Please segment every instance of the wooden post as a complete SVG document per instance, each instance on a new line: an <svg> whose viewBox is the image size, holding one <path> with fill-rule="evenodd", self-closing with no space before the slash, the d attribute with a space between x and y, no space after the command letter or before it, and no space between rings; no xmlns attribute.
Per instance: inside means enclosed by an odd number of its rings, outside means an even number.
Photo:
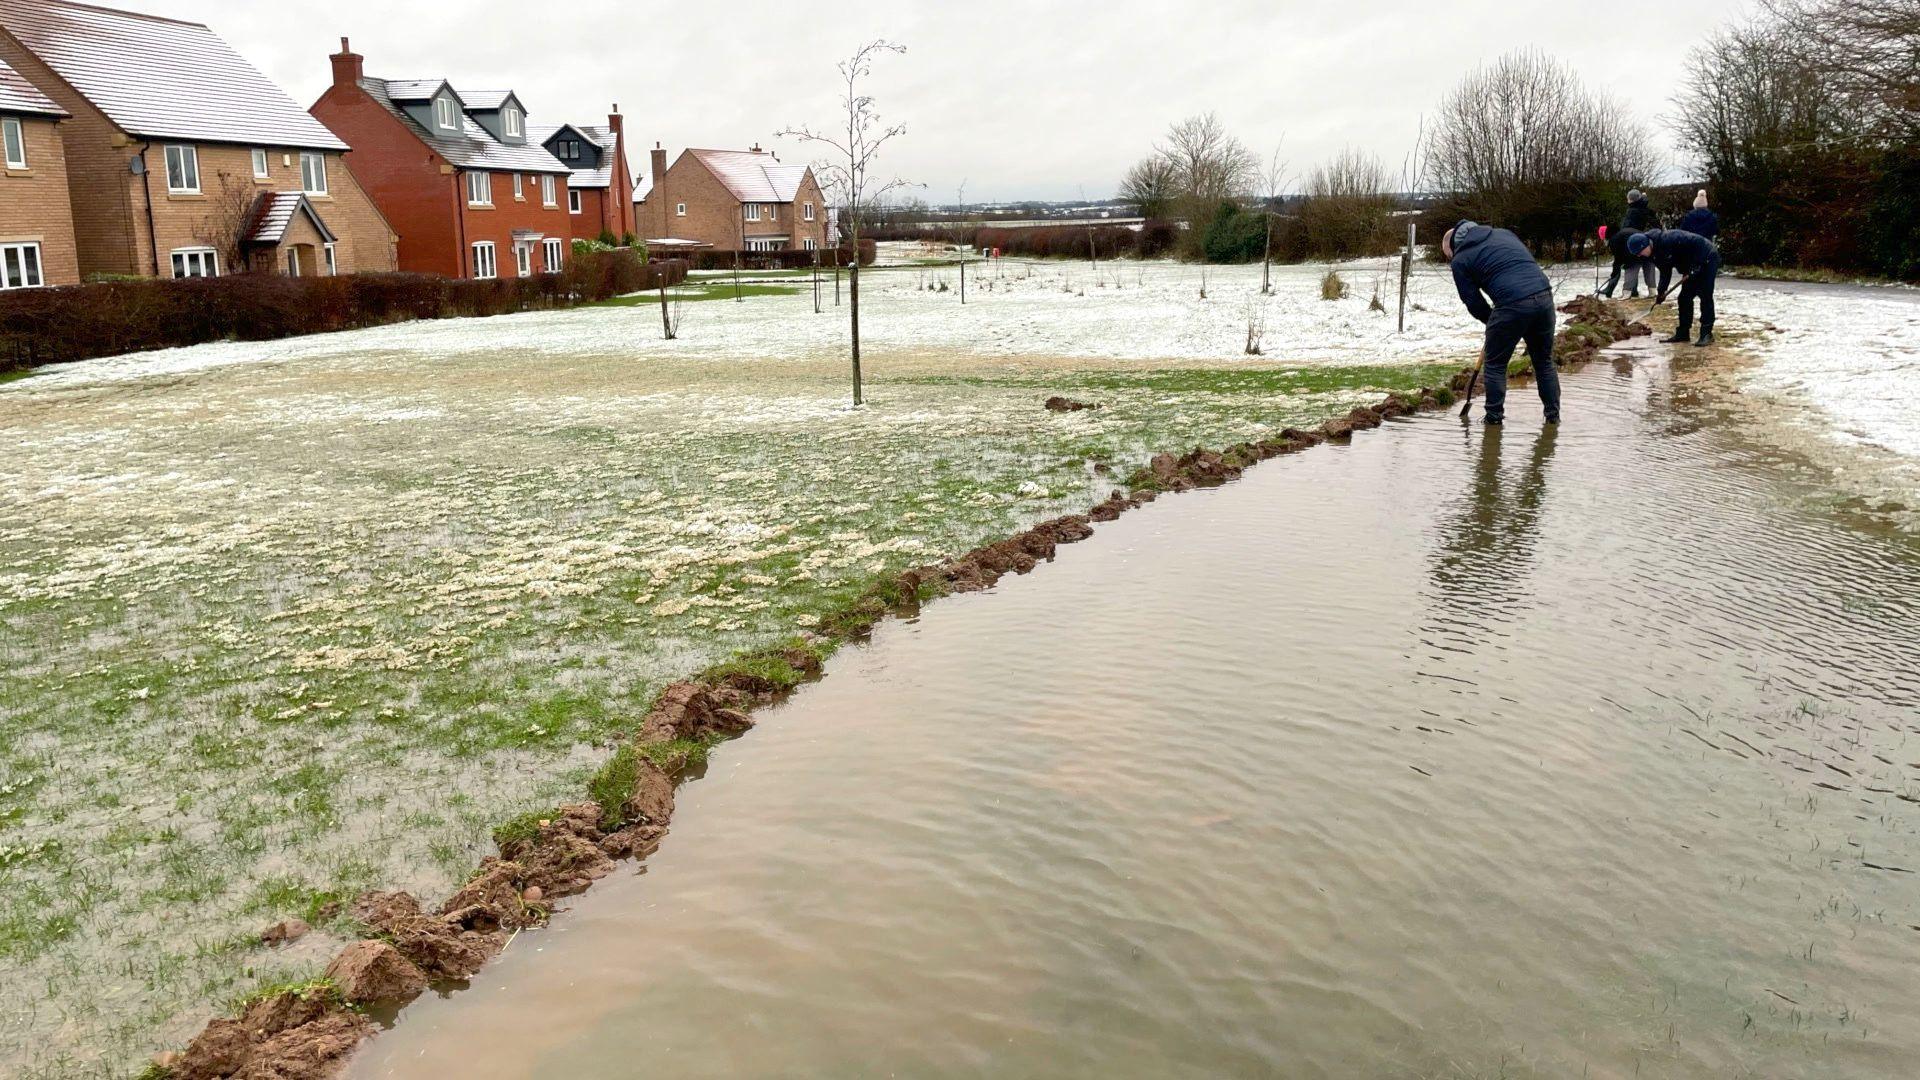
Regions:
<svg viewBox="0 0 1920 1080"><path fill-rule="evenodd" d="M835 302L836 306L841 306L841 268L836 260L834 279L835 285Z"/></svg>
<svg viewBox="0 0 1920 1080"><path fill-rule="evenodd" d="M966 303L966 271L967 263L964 257L960 263L960 301L964 306Z"/></svg>
<svg viewBox="0 0 1920 1080"><path fill-rule="evenodd" d="M1401 264L1399 296L1398 332L1404 332L1408 290L1416 233L1416 222L1409 221L1406 246L1403 252Z"/></svg>
<svg viewBox="0 0 1920 1080"><path fill-rule="evenodd" d="M821 298L820 263L820 254L816 249L812 262L812 284L813 300L816 314L821 313L822 309Z"/></svg>

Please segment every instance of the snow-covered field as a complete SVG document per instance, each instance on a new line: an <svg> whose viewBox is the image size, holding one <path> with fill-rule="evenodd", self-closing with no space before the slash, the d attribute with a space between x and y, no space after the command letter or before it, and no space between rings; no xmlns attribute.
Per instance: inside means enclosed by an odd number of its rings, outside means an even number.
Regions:
<svg viewBox="0 0 1920 1080"><path fill-rule="evenodd" d="M1920 294L1904 290L1772 288L1725 293L1718 306L1738 319L1763 321L1779 329L1762 335L1755 349L1763 362L1752 379L1755 388L1796 396L1823 411L1832 423L1822 425L1836 440L1920 459L1920 415L1914 404L1920 400Z"/></svg>
<svg viewBox="0 0 1920 1080"><path fill-rule="evenodd" d="M1243 351L1257 270L1211 271L1203 302L1196 270L1127 264L1103 285L1080 266L1006 267L958 302L956 270L877 272L865 293L869 407L849 411L840 318L802 294L686 304L682 339L663 343L652 305L415 324L292 341L216 345L72 365L0 386L0 865L6 892L0 932L0 1074L124 1076L241 992L317 972L329 935L270 952L250 935L325 898L377 885L442 894L486 849L491 825L573 794L663 682L803 629L880 573L939 557L1092 502L1154 450L1234 443L1435 379L1472 348L1473 326L1426 288L1405 337L1369 308L1367 272L1349 268L1356 298L1320 301L1318 268L1287 268L1265 309L1267 356ZM1053 393L1100 404L1094 411L1055 415L1040 406Z"/></svg>

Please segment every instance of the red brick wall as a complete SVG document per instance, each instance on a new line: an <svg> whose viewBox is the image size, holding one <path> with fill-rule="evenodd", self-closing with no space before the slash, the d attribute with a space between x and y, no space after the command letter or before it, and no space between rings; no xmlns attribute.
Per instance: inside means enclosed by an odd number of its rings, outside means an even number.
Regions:
<svg viewBox="0 0 1920 1080"><path fill-rule="evenodd" d="M527 229L570 242L574 234L574 217L568 212L566 175L555 176L555 205L550 208L542 204L539 174L523 173L524 201L514 201L511 173L489 173L493 204L492 209L466 205L466 181L464 173L458 177L461 196L463 236L460 241L461 276L471 276L468 255L474 242L494 241L499 277L511 276L515 273L512 250L512 232L516 229ZM534 274L544 270L541 245L535 240L532 267Z"/></svg>
<svg viewBox="0 0 1920 1080"><path fill-rule="evenodd" d="M336 83L308 110L352 148L345 156L346 166L398 236L398 266L400 270L465 276L465 250L459 236L464 195L461 178L404 124L353 83Z"/></svg>

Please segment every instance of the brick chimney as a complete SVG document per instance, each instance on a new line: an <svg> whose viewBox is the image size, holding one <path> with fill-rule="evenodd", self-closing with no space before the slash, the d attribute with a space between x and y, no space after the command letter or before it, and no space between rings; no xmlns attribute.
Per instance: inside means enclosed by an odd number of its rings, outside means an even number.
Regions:
<svg viewBox="0 0 1920 1080"><path fill-rule="evenodd" d="M350 50L348 38L344 36L340 39L341 51L330 56L333 74L334 85L355 85L363 76L364 57Z"/></svg>
<svg viewBox="0 0 1920 1080"><path fill-rule="evenodd" d="M623 134L623 117L619 110L618 104L614 103L608 117L608 127L618 136Z"/></svg>
<svg viewBox="0 0 1920 1080"><path fill-rule="evenodd" d="M663 183L666 170L666 153L657 140L655 146L650 153L650 169L653 189L658 191Z"/></svg>

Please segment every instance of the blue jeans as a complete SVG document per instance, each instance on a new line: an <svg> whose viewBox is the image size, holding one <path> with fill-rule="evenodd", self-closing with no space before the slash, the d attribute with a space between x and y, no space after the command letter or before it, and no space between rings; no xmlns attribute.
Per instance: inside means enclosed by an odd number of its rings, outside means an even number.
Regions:
<svg viewBox="0 0 1920 1080"><path fill-rule="evenodd" d="M1545 290L1516 303L1495 307L1486 325L1484 378L1485 388L1485 417L1490 422L1503 421L1508 365L1517 344L1524 340L1535 374L1536 383L1548 422L1558 422L1560 410L1559 384L1552 356L1552 349L1557 323L1551 290Z"/></svg>

